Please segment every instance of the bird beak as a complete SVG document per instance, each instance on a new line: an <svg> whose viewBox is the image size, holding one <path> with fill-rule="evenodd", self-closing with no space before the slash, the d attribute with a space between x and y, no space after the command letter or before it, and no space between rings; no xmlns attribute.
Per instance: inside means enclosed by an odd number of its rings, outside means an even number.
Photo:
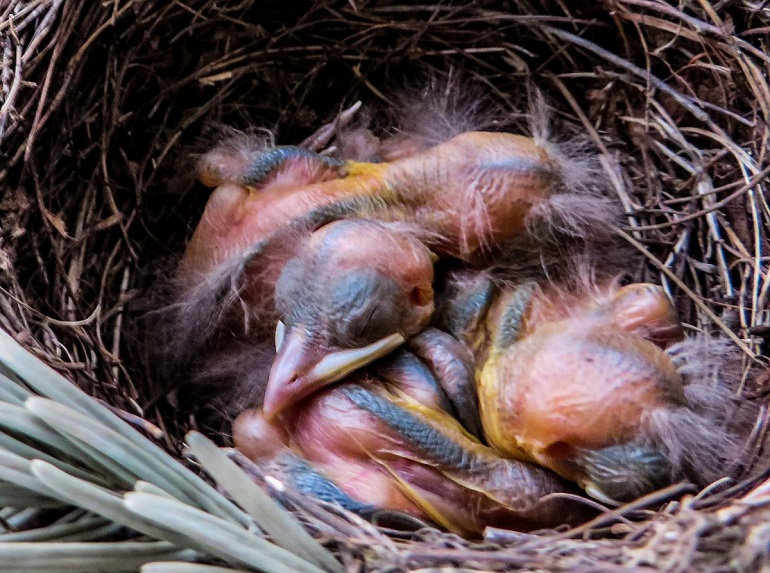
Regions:
<svg viewBox="0 0 770 573"><path fill-rule="evenodd" d="M276 342L278 354L271 369L266 389L263 406L263 412L266 419L272 421L282 412L295 403L322 388L341 379L350 373L393 351L406 341L402 334L394 333L362 348L350 349L337 349L309 336L303 328L296 328L289 331L280 322L276 334Z"/></svg>

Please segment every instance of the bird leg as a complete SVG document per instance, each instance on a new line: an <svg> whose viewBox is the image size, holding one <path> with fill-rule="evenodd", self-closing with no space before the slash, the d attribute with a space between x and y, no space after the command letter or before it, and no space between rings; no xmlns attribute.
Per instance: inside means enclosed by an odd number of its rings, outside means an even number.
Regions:
<svg viewBox="0 0 770 573"><path fill-rule="evenodd" d="M469 349L450 335L435 328L428 328L408 341L408 347L429 366L444 393L451 404L449 412L476 438L481 438L482 432L474 379L474 359Z"/></svg>
<svg viewBox="0 0 770 573"><path fill-rule="evenodd" d="M497 290L491 278L481 274L472 273L467 276L455 277L449 284L445 292L439 297L438 308L435 321L438 328L449 333L456 339L466 344L469 348L474 349L479 342L479 335L482 331L487 314L497 294Z"/></svg>
<svg viewBox="0 0 770 573"><path fill-rule="evenodd" d="M390 355L374 363L369 370L373 372L376 378L380 379L394 392L405 394L419 403L429 408L443 411L452 414L453 406L430 368L419 358L411 352L404 350L398 350Z"/></svg>
<svg viewBox="0 0 770 573"><path fill-rule="evenodd" d="M399 480L407 495L432 519L452 530L466 533L481 530L487 525L511 526L521 530L575 521L583 516L581 508L563 500L541 498L553 493L573 491L568 484L549 471L532 464L501 458L494 451L472 439L452 417L397 399L388 399L381 394L359 385L345 385L340 392L358 408L368 413L396 437L396 445L381 447L379 452L373 452Z"/></svg>
<svg viewBox="0 0 770 573"><path fill-rule="evenodd" d="M491 333L490 347L492 352L505 350L517 341L520 337L523 324L526 317L527 310L534 296L536 287L535 282L526 282L501 295L500 302L491 314L488 324L488 329Z"/></svg>

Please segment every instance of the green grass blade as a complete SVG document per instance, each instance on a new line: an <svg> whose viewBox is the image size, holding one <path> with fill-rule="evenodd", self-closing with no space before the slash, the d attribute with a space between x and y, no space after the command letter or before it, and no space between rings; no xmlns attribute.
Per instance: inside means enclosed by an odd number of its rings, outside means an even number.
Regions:
<svg viewBox="0 0 770 573"><path fill-rule="evenodd" d="M184 501L191 501L180 488L161 471L157 471L153 460L147 456L135 445L116 432L83 414L46 398L30 397L25 406L57 431L80 442L89 446L111 462L104 462L111 466L113 475L124 480L129 487L141 478L155 484Z"/></svg>
<svg viewBox="0 0 770 573"><path fill-rule="evenodd" d="M1 373L0 374L0 400L17 405L23 405L24 400L31 395L31 392L17 382L13 379Z"/></svg>
<svg viewBox="0 0 770 573"><path fill-rule="evenodd" d="M160 496L165 497L169 499L178 499L173 496L164 490L154 484L141 480L134 484L134 491L142 493L147 493Z"/></svg>
<svg viewBox="0 0 770 573"><path fill-rule="evenodd" d="M270 535L276 543L311 563L333 573L345 573L341 564L304 529L295 517L281 507L260 488L223 452L210 440L198 432L190 432L186 437L190 450L204 468L256 522L258 526Z"/></svg>
<svg viewBox="0 0 770 573"><path fill-rule="evenodd" d="M158 467L164 468L168 477L177 482L197 504L219 515L223 515L245 526L251 524L250 518L221 495L202 479L191 472L183 465L112 412L22 347L7 333L0 328L0 364L10 379L17 377L24 381L28 386L43 396L65 405L100 422L135 445Z"/></svg>
<svg viewBox="0 0 770 573"><path fill-rule="evenodd" d="M89 473L64 461L60 460L7 434L0 433L0 448L22 457L28 460L39 459L46 461L58 467L64 471L72 475L93 481L102 485L107 485L107 481L104 481L97 476Z"/></svg>
<svg viewBox="0 0 770 573"><path fill-rule="evenodd" d="M242 524L251 522L246 516L214 489L206 484L206 494L202 495L200 491L193 482L200 479L179 463L175 468L167 462L174 459L164 452L161 460L149 453L146 448L137 445L119 433L88 417L66 406L45 398L31 397L26 401L26 407L57 430L75 438L84 444L89 445L127 470L132 477L131 483L142 480L152 483L181 501L200 506L209 511L226 518L233 519Z"/></svg>
<svg viewBox="0 0 770 573"><path fill-rule="evenodd" d="M7 379L11 383L17 386L19 386L20 390L24 388L24 384L15 372L8 366L2 361L0 361L0 376Z"/></svg>
<svg viewBox="0 0 770 573"><path fill-rule="evenodd" d="M154 522L126 509L120 496L86 481L70 476L53 465L37 460L31 463L31 471L41 482L74 505L88 510L110 520L156 539L170 541L180 547L189 547L187 539L173 531L157 526Z"/></svg>
<svg viewBox="0 0 770 573"><path fill-rule="evenodd" d="M6 368L12 372L38 393L68 406L85 414L89 414L110 426L119 418L37 357L26 350L19 344L4 330L0 329L0 355Z"/></svg>
<svg viewBox="0 0 770 573"><path fill-rule="evenodd" d="M0 402L0 427L19 435L31 438L42 444L55 449L76 459L80 452L67 440L60 435L37 416L24 407L12 405L8 403Z"/></svg>
<svg viewBox="0 0 770 573"><path fill-rule="evenodd" d="M198 542L197 548L231 563L247 565L268 573L325 573L321 569L233 523L170 499L145 493L127 493L124 502L129 509L161 526L178 532Z"/></svg>
<svg viewBox="0 0 770 573"><path fill-rule="evenodd" d="M249 573L248 571L239 569L234 569L208 565L182 562L156 562L146 564L142 566L140 573Z"/></svg>
<svg viewBox="0 0 770 573"><path fill-rule="evenodd" d="M181 550L166 542L103 542L93 543L22 542L0 544L0 562L3 572L7 569L16 569L26 571L43 571L58 573L65 570L82 571L113 571L117 572L134 571L145 563L165 559L175 559L179 560L194 559L198 554L189 550Z"/></svg>
<svg viewBox="0 0 770 573"><path fill-rule="evenodd" d="M22 530L34 527L34 524L39 523L41 512L38 508L30 507L25 508L6 508L0 512L3 514L3 518L13 530Z"/></svg>
<svg viewBox="0 0 770 573"><path fill-rule="evenodd" d="M48 541L56 540L57 541L71 541L73 537L76 537L84 533L91 534L95 531L99 531L103 529L105 525L110 525L113 530L119 527L98 516L88 516L75 522L55 524L45 527L16 532L11 532L0 535L0 543L17 542ZM89 539L96 539L94 536Z"/></svg>
<svg viewBox="0 0 770 573"><path fill-rule="evenodd" d="M89 465L98 467L98 474L106 471L126 487L130 487L136 478L126 480L121 478L125 472L102 453L88 444L69 439L47 423L40 416L26 408L22 408L5 403L0 403L0 426L20 435L30 438L37 442L37 448L46 450L57 456L80 460Z"/></svg>
<svg viewBox="0 0 770 573"><path fill-rule="evenodd" d="M8 507L13 506L31 508L53 508L64 507L70 505L65 502L41 495L12 483L4 482L0 482L0 507Z"/></svg>
<svg viewBox="0 0 770 573"><path fill-rule="evenodd" d="M44 484L32 474L30 461L4 450L0 450L0 482L8 482L18 487L35 493L41 496L56 499L68 504L68 500Z"/></svg>

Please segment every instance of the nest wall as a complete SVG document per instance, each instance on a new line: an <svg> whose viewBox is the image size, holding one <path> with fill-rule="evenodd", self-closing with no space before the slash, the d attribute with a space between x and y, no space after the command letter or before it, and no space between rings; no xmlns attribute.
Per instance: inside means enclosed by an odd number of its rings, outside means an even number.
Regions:
<svg viewBox="0 0 770 573"><path fill-rule="evenodd" d="M435 77L459 77L525 131L529 85L546 94L559 136L586 135L599 152L615 193L627 212L621 234L640 256L633 270L636 278L663 283L691 328L728 335L744 357L743 393L762 401L770 383L764 371L770 290L770 208L765 180L770 170L768 151L770 6L758 0L665 2L658 0L618 0L602 2L443 2L422 4L350 1L308 3L193 0L185 3L125 0L106 3L9 0L0 11L0 325L95 396L165 428L171 450L191 421L171 417L174 394L152 375L156 367L144 350L138 318L147 313L147 290L169 273L204 206L208 194L190 175L196 154L215 144L226 126L242 130L266 129L281 143L297 143L358 99L377 117L397 106L397 92Z"/></svg>

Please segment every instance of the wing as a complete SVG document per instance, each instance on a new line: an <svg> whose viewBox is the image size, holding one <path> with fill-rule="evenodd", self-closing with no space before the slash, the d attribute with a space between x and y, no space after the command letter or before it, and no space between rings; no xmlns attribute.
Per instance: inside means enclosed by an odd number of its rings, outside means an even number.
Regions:
<svg viewBox="0 0 770 573"><path fill-rule="evenodd" d="M469 524L474 524L479 532L486 525L498 524L514 525L519 531L577 521L582 514L581 509L564 500L540 500L546 495L561 492L572 492L576 489L551 472L532 464L503 458L471 437L454 418L442 412L429 409L414 401L397 398L390 399L358 385L348 385L342 390L346 398L390 431L398 447L386 447L369 453L392 474L402 492L426 512L428 516L451 529L467 530Z"/></svg>

